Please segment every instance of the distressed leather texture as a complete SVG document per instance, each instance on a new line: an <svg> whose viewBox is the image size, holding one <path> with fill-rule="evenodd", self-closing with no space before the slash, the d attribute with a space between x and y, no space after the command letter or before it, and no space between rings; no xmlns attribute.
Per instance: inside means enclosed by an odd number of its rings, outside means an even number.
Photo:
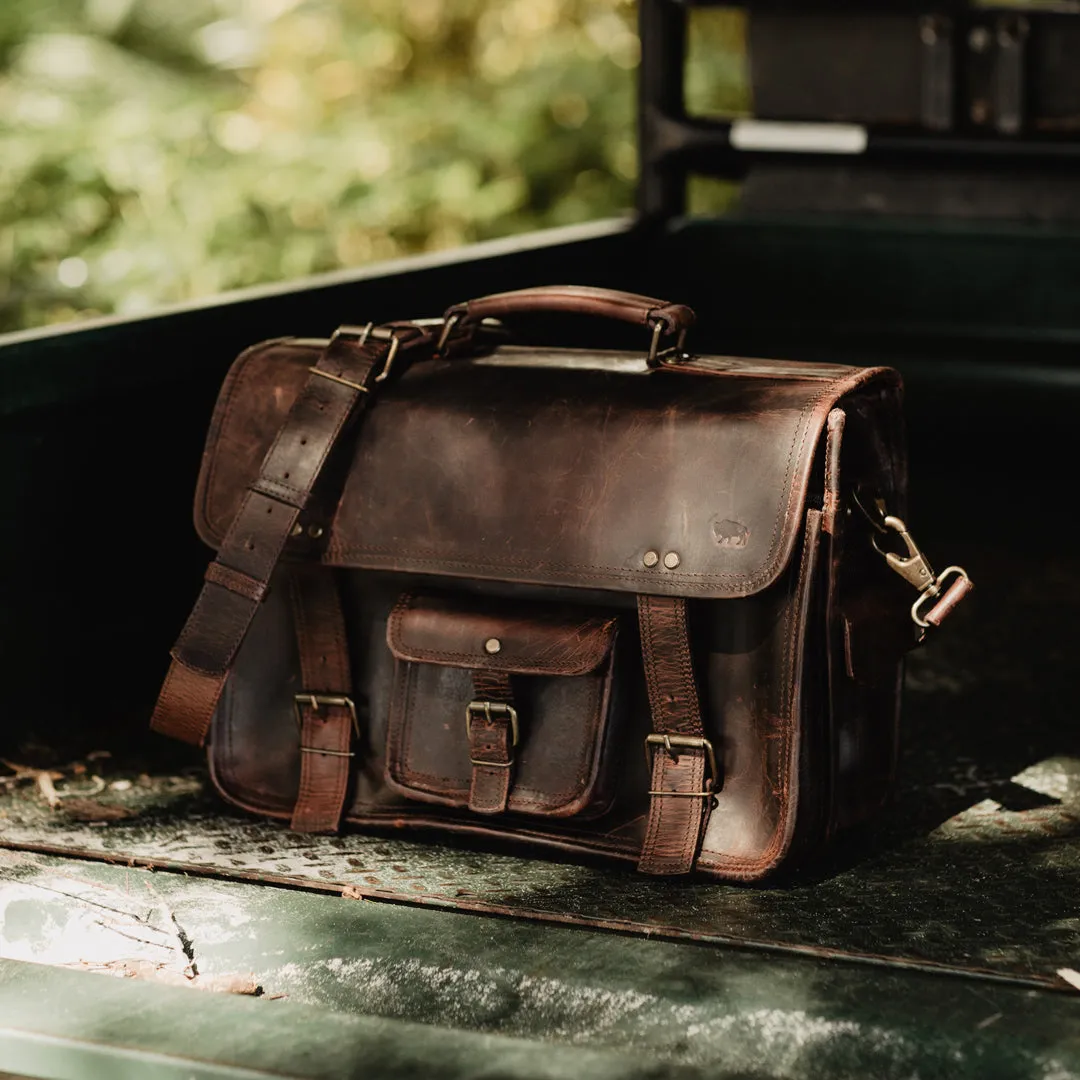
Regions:
<svg viewBox="0 0 1080 1080"><path fill-rule="evenodd" d="M315 805L314 825L433 827L624 860L649 873L699 873L727 880L756 881L875 812L887 795L896 760L901 660L910 642L909 597L871 546L868 522L852 511L851 490L869 485L903 516L907 484L899 377L890 369L703 356L650 369L640 354L502 345L481 354L436 356L432 340L416 338L410 360L364 406L304 510L322 526L319 536L296 535L269 580L231 563L207 577L254 614L216 707L209 750L212 778L226 798L251 811L293 822L307 782L302 741L320 737L318 709L297 710L297 695L340 687L311 687L312 635L297 630L296 572L322 574L336 589L346 667L330 681L348 685L357 723L345 739L342 710L326 710L339 753L322 760L339 806ZM219 548L249 499L266 489L267 456L326 352L317 342L286 338L254 346L233 364L212 417L195 502L195 526L207 544ZM485 298L449 309L465 324L542 305L681 330L693 319L679 304L562 288L547 296ZM175 692L206 708L205 687L182 669ZM699 742L667 748L646 737L665 734Z"/></svg>
<svg viewBox="0 0 1080 1080"><path fill-rule="evenodd" d="M691 384L683 368L647 373L642 362L628 368L624 356L567 352L563 367L518 366L528 353L512 347L475 362L436 361L415 367L364 418L326 554L327 563L343 567L717 599L751 594L772 583L787 565L800 535L804 505L822 426L836 399L869 379L895 386L895 374L821 365L776 364L770 375L760 361L716 370L701 361ZM270 412L270 403L252 401L270 358L257 356L234 394L246 404L240 415L226 404L220 440L211 452L196 522L205 541L218 544L245 488L267 445L254 443L250 411ZM302 384L312 358L290 357L295 370L268 376ZM654 567L643 562L649 550L661 555ZM671 551L680 559L672 569L663 560Z"/></svg>
<svg viewBox="0 0 1080 1080"><path fill-rule="evenodd" d="M576 676L596 670L611 653L616 621L615 617L534 604L526 613L519 604L468 603L445 596L404 596L395 608L387 625L387 644L394 656L402 660L529 675ZM497 651L489 651L488 642L497 643Z"/></svg>
<svg viewBox="0 0 1080 1080"><path fill-rule="evenodd" d="M599 771L608 719L617 619L560 605L407 595L398 602L388 620L387 642L396 662L388 731L387 783L406 795L451 806L469 806L471 810L563 817L607 808ZM510 705L517 710L518 746L510 746L510 724L504 711L485 716L482 708L474 708L466 724L465 706L471 701ZM499 642L498 653L485 650L487 642Z"/></svg>

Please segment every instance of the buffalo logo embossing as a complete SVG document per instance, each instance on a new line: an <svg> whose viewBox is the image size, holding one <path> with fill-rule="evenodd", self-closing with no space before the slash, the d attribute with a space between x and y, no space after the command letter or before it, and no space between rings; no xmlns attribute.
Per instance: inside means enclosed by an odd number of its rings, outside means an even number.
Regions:
<svg viewBox="0 0 1080 1080"><path fill-rule="evenodd" d="M750 534L750 530L744 525L736 521L728 519L714 520L711 524L711 530L713 538L720 547L731 548L743 548L747 546Z"/></svg>

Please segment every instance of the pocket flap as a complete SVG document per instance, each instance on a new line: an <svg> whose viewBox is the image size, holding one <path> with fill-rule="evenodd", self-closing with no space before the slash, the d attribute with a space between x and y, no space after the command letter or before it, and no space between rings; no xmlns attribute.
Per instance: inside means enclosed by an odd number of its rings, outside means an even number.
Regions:
<svg viewBox="0 0 1080 1080"><path fill-rule="evenodd" d="M562 609L542 610L531 605L524 613L511 602L484 598L471 602L428 595L405 595L395 607L387 624L387 641L391 651L398 660L529 675L576 676L596 670L610 654L616 631L616 618L568 614Z"/></svg>

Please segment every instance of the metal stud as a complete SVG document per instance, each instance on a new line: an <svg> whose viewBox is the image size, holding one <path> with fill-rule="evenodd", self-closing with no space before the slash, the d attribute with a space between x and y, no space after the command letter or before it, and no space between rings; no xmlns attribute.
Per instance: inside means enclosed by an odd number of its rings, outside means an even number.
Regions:
<svg viewBox="0 0 1080 1080"><path fill-rule="evenodd" d="M659 561L659 555L657 551L653 550L648 550L643 557L643 565L649 568L655 567Z"/></svg>
<svg viewBox="0 0 1080 1080"><path fill-rule="evenodd" d="M312 524L308 526L308 535L313 539L319 539L323 534L324 530L322 526L317 524Z"/></svg>
<svg viewBox="0 0 1080 1080"><path fill-rule="evenodd" d="M487 639L484 645L485 651L489 654L497 654L501 649L501 643L499 639L495 637Z"/></svg>
<svg viewBox="0 0 1080 1080"><path fill-rule="evenodd" d="M290 536L295 538L301 536L305 530L301 523L295 523L290 532Z"/></svg>
<svg viewBox="0 0 1080 1080"><path fill-rule="evenodd" d="M664 566L668 569L674 569L678 567L681 561L679 554L676 552L672 551L665 554L664 559Z"/></svg>

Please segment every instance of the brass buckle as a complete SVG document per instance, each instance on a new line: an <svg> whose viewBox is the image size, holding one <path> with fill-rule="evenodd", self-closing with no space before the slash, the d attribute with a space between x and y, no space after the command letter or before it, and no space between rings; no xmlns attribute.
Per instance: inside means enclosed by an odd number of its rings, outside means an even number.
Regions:
<svg viewBox="0 0 1080 1080"><path fill-rule="evenodd" d="M443 351L448 341L454 327L460 320L459 314L453 314L443 320L442 331L435 349L435 356L438 357Z"/></svg>
<svg viewBox="0 0 1080 1080"><path fill-rule="evenodd" d="M360 732L356 708L352 699L346 696L321 694L304 692L294 695L294 712L298 728L302 729L303 724L302 707L309 704L313 711L318 712L320 706L329 707L343 707L347 709L350 715L355 734L359 737ZM322 753L323 751L313 751Z"/></svg>
<svg viewBox="0 0 1080 1080"><path fill-rule="evenodd" d="M361 347L370 339L389 342L390 348L378 374L374 378L374 382L382 382L387 379L401 343L396 330L375 325L372 321L361 327L349 325L339 326L330 339L331 343L341 337L352 337L356 339L357 346ZM366 388L339 377L312 368L317 374L364 392L368 392Z"/></svg>
<svg viewBox="0 0 1080 1080"><path fill-rule="evenodd" d="M367 336L376 340L390 342L390 347L388 353L384 360L380 371L374 378L375 383L381 383L388 378L395 358L402 341L395 330L381 327L373 327Z"/></svg>
<svg viewBox="0 0 1080 1080"><path fill-rule="evenodd" d="M511 732L511 749L516 748L519 741L518 711L512 706L504 703L474 700L467 705L465 711L465 722L467 739L471 737L471 724L474 716L483 716L487 723L491 723L493 715L506 716L509 720ZM508 768L515 763L512 756L507 763L480 761L470 758L471 764Z"/></svg>
<svg viewBox="0 0 1080 1080"><path fill-rule="evenodd" d="M675 748L694 749L701 749L705 750L708 769L705 779L706 789L700 792L677 792L650 790L647 794L672 797L708 798L713 795L719 772L713 744L706 738L691 736L653 733L645 738L645 753L647 766L651 772L654 759L650 747L661 746L674 758L678 756L675 752Z"/></svg>

